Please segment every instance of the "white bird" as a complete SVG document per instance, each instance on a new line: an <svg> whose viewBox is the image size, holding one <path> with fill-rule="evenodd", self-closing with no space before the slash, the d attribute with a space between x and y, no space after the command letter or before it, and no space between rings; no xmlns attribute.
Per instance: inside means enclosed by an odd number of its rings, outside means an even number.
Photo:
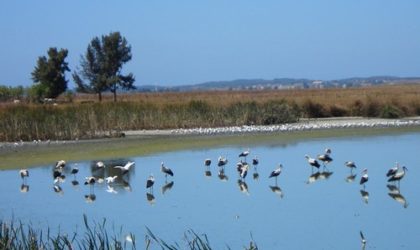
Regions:
<svg viewBox="0 0 420 250"><path fill-rule="evenodd" d="M356 169L356 165L355 162L351 161L347 161L344 163L346 167L350 168L351 172L355 167Z"/></svg>
<svg viewBox="0 0 420 250"><path fill-rule="evenodd" d="M360 185L366 186L365 185L365 183L369 180L368 176L368 172L367 169L364 169L362 173L363 173L363 174L360 180Z"/></svg>
<svg viewBox="0 0 420 250"><path fill-rule="evenodd" d="M115 182L115 181L118 176L117 175L115 176L110 176L105 178L105 180L107 183L108 184Z"/></svg>
<svg viewBox="0 0 420 250"><path fill-rule="evenodd" d="M228 162L227 158L225 157L219 156L218 161L218 166L221 167L225 166Z"/></svg>
<svg viewBox="0 0 420 250"><path fill-rule="evenodd" d="M99 161L96 163L96 167L99 168L105 168L105 164L101 161Z"/></svg>
<svg viewBox="0 0 420 250"><path fill-rule="evenodd" d="M330 157L331 151L332 150L328 148L326 149L324 154L318 155L318 160L322 161L324 165L324 166L329 163L333 161L334 160Z"/></svg>
<svg viewBox="0 0 420 250"><path fill-rule="evenodd" d="M396 165L388 170L387 174L385 175L388 177L390 177L394 175L398 172L399 166L399 165L397 162Z"/></svg>
<svg viewBox="0 0 420 250"><path fill-rule="evenodd" d="M305 155L305 157L307 160L310 166L315 167L319 169L320 165L318 161L316 159L312 158L308 155Z"/></svg>
<svg viewBox="0 0 420 250"><path fill-rule="evenodd" d="M161 173L162 171L165 175L166 178L168 176L166 175L174 176L173 171L169 168L164 165L164 162L161 162Z"/></svg>
<svg viewBox="0 0 420 250"><path fill-rule="evenodd" d="M29 177L29 171L26 169L21 169L19 172L20 176L23 180L27 177Z"/></svg>
<svg viewBox="0 0 420 250"><path fill-rule="evenodd" d="M60 160L56 162L55 168L64 168L66 164L66 161L64 160Z"/></svg>
<svg viewBox="0 0 420 250"><path fill-rule="evenodd" d="M122 175L123 175L129 172L130 168L136 163L134 162L128 162L124 165L126 166L116 166L113 168L117 168L121 169Z"/></svg>
<svg viewBox="0 0 420 250"><path fill-rule="evenodd" d="M154 185L155 179L153 175L151 174L148 178L146 184L146 188L148 188L152 189L153 185Z"/></svg>
<svg viewBox="0 0 420 250"><path fill-rule="evenodd" d="M245 179L247 175L247 173L249 169L249 165L245 163L245 165L244 163L240 169L240 177L243 179Z"/></svg>
<svg viewBox="0 0 420 250"><path fill-rule="evenodd" d="M271 172L271 175L270 173L269 178L276 177L277 180L277 177L281 174L283 166L281 165L283 164L279 164L277 168Z"/></svg>
<svg viewBox="0 0 420 250"><path fill-rule="evenodd" d="M388 182L398 181L399 182L405 175L406 171L408 171L408 169L404 166L403 166L401 171L396 172L395 174L388 179Z"/></svg>
<svg viewBox="0 0 420 250"><path fill-rule="evenodd" d="M250 153L249 148L247 150L240 153L239 156L240 157L244 157L246 160L246 158L249 154Z"/></svg>
<svg viewBox="0 0 420 250"><path fill-rule="evenodd" d="M363 231L360 231L360 234L362 246L363 250L367 242L362 232Z"/></svg>

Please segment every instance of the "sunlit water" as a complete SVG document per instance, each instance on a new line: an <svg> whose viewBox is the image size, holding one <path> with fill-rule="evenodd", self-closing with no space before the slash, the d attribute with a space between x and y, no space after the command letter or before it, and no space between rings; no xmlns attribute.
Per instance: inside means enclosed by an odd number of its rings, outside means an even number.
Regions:
<svg viewBox="0 0 420 250"><path fill-rule="evenodd" d="M83 232L83 213L91 220L100 221L104 218L118 229L122 226L124 232L134 232L141 250L147 226L157 235L169 243L181 242L185 232L190 229L199 234L206 233L213 248L222 249L228 245L233 249L240 249L253 239L261 249L361 249L359 230L363 231L367 240L366 249L420 249L419 231L420 227L420 133L406 133L396 135L315 139L290 143L243 145L227 146L216 148L173 152L129 159L119 159L114 162L104 162L108 165L122 164L130 160L136 162L128 177L119 178L108 188L106 183L97 184L92 188L84 185L85 176L104 177L120 173L118 169L93 170L91 165L99 159L93 159L89 162L68 162L65 182L60 184L61 191L55 192L52 174L52 165L30 169L30 176L25 183L30 187L26 193L17 170L0 172L0 219L9 220L13 218L40 227L69 232ZM328 169L320 173L312 172L303 155L308 154L314 157L328 147L332 149L333 162L328 165ZM386 172L396 161L410 169L400 184L400 190L390 190L387 186ZM239 153L249 147L251 152L247 159L250 169L244 183L240 183L236 169ZM227 156L229 162L225 168L227 179L221 180L216 161L220 155ZM285 167L277 182L267 177L280 162ZM350 170L344 166L344 161L354 161L358 167L352 174L357 174L353 182L349 182ZM159 169L162 161L175 172L174 177L165 178ZM359 182L363 168L368 168L369 178L364 191ZM146 179L152 172L156 179L153 191L146 189ZM256 154L260 161L256 170L252 167L251 160ZM68 173L76 164L80 171L74 177ZM213 162L208 170L204 165L205 158L211 158ZM153 197L146 193L153 192Z"/></svg>

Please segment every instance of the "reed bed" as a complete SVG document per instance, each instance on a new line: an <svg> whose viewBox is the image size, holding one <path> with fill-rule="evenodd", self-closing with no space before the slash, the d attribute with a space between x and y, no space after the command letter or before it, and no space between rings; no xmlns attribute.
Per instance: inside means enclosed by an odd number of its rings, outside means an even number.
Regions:
<svg viewBox="0 0 420 250"><path fill-rule="evenodd" d="M0 249L10 250L33 249L87 249L92 250L113 249L117 250L122 249L149 249L157 247L170 250L184 249L197 250L212 250L207 234L200 235L192 230L188 230L184 235L182 242L169 243L157 236L148 228L145 237L144 245L137 245L135 234L129 233L124 236L122 227L117 230L108 227L105 219L100 223L90 223L86 215L82 215L85 229L83 233L74 232L70 235L62 232L52 233L50 229L38 229L31 225L25 225L21 222L16 225L13 221L9 223L0 220ZM251 240L248 246L243 249L255 250L259 249L251 236Z"/></svg>
<svg viewBox="0 0 420 250"><path fill-rule="evenodd" d="M122 136L122 131L129 130L189 128L201 127L205 128L212 127L251 125L268 125L295 122L304 117L310 118L352 116L395 118L420 115L420 83L411 85L403 85L342 89L275 90L277 91L228 91L173 93L149 93L129 94L120 96L118 102L110 102L105 95L103 103L94 102L94 96L80 95L74 97L72 103L64 103L57 105L24 104L1 104L0 109L0 141L35 140L54 140L81 139Z"/></svg>

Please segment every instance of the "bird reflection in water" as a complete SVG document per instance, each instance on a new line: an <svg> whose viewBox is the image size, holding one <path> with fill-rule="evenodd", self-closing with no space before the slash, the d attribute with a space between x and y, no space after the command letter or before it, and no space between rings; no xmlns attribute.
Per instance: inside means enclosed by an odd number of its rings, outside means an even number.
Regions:
<svg viewBox="0 0 420 250"><path fill-rule="evenodd" d="M238 179L238 183L237 181L240 191L243 193L249 195L248 184L247 186L246 182L241 179Z"/></svg>
<svg viewBox="0 0 420 250"><path fill-rule="evenodd" d="M269 187L273 193L274 193L280 197L281 198L283 198L284 194L282 190L278 185L273 185L275 186L269 186Z"/></svg>
<svg viewBox="0 0 420 250"><path fill-rule="evenodd" d="M148 202L149 202L149 204L153 205L155 202L155 196L151 193L146 193L146 197Z"/></svg>
<svg viewBox="0 0 420 250"><path fill-rule="evenodd" d="M93 203L96 199L96 195L92 193L90 194L88 194L84 196L86 202L89 203Z"/></svg>
<svg viewBox="0 0 420 250"><path fill-rule="evenodd" d="M369 192L368 192L363 189L361 189L360 192L361 195L363 200L366 204L368 204L369 196Z"/></svg>
<svg viewBox="0 0 420 250"><path fill-rule="evenodd" d="M204 173L206 177L211 177L212 176L212 172L211 171L206 169Z"/></svg>
<svg viewBox="0 0 420 250"><path fill-rule="evenodd" d="M408 203L405 198L401 193L399 188L398 187L394 185L388 184L387 187L389 190L389 191L388 195L394 200L403 205L404 208L406 208L408 207Z"/></svg>
<svg viewBox="0 0 420 250"><path fill-rule="evenodd" d="M220 168L218 174L219 179L222 181L228 181L228 177L225 173L225 172L224 168Z"/></svg>
<svg viewBox="0 0 420 250"><path fill-rule="evenodd" d="M57 184L53 186L53 188L54 192L60 195L63 195L64 194L63 190L60 185Z"/></svg>
<svg viewBox="0 0 420 250"><path fill-rule="evenodd" d="M347 183L351 183L354 182L354 181L357 176L357 174L353 174L351 173L350 175L345 178L345 180Z"/></svg>
<svg viewBox="0 0 420 250"><path fill-rule="evenodd" d="M21 184L20 188L20 192L22 193L26 193L29 192L29 185L25 184Z"/></svg>
<svg viewBox="0 0 420 250"><path fill-rule="evenodd" d="M320 171L313 173L308 177L307 184L311 184L317 181L322 180L328 180L331 176L334 173L329 171L325 171L319 172Z"/></svg>
<svg viewBox="0 0 420 250"><path fill-rule="evenodd" d="M172 182L166 183L161 188L161 193L164 195L168 190L169 192L170 188L171 190L174 184L174 181L170 181Z"/></svg>
<svg viewBox="0 0 420 250"><path fill-rule="evenodd" d="M211 160L212 159L208 158L204 160L205 172L204 172L206 177L211 177L212 175L211 171L210 170Z"/></svg>

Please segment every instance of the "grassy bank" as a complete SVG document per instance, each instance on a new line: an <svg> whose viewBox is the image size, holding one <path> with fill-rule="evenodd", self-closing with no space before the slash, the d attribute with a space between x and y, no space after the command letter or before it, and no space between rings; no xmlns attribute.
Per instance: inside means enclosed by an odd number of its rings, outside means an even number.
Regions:
<svg viewBox="0 0 420 250"><path fill-rule="evenodd" d="M61 159L64 159L69 162L86 161L95 159L102 160L120 158L127 158L153 154L174 151L217 147L221 147L229 145L246 145L249 147L263 143L273 145L284 145L301 141L334 137L346 137L369 136L388 134L395 134L420 131L420 127L406 127L404 128L384 128L342 129L303 131L280 133L236 135L221 135L203 136L183 135L179 136L175 135L169 136L136 136L124 138L116 138L93 140L86 140L46 145L38 145L30 143L30 145L17 147L6 147L0 150L0 169L17 169L52 164Z"/></svg>
<svg viewBox="0 0 420 250"><path fill-rule="evenodd" d="M315 118L324 117L356 116L394 118L420 115L420 85L399 85L364 88L346 89L300 90L264 91L250 92L245 91L170 93L142 94L134 94L122 96L119 102L115 103L107 101L100 103L90 102L90 97L84 96L76 97L73 103L61 104L56 106L50 105L20 104L3 104L0 108L0 141L20 141L45 140L50 139L54 140L83 139L103 137L117 137L122 135L120 131L129 130L187 128L202 127L217 127L247 125L263 125L278 124L297 121L301 117Z"/></svg>

